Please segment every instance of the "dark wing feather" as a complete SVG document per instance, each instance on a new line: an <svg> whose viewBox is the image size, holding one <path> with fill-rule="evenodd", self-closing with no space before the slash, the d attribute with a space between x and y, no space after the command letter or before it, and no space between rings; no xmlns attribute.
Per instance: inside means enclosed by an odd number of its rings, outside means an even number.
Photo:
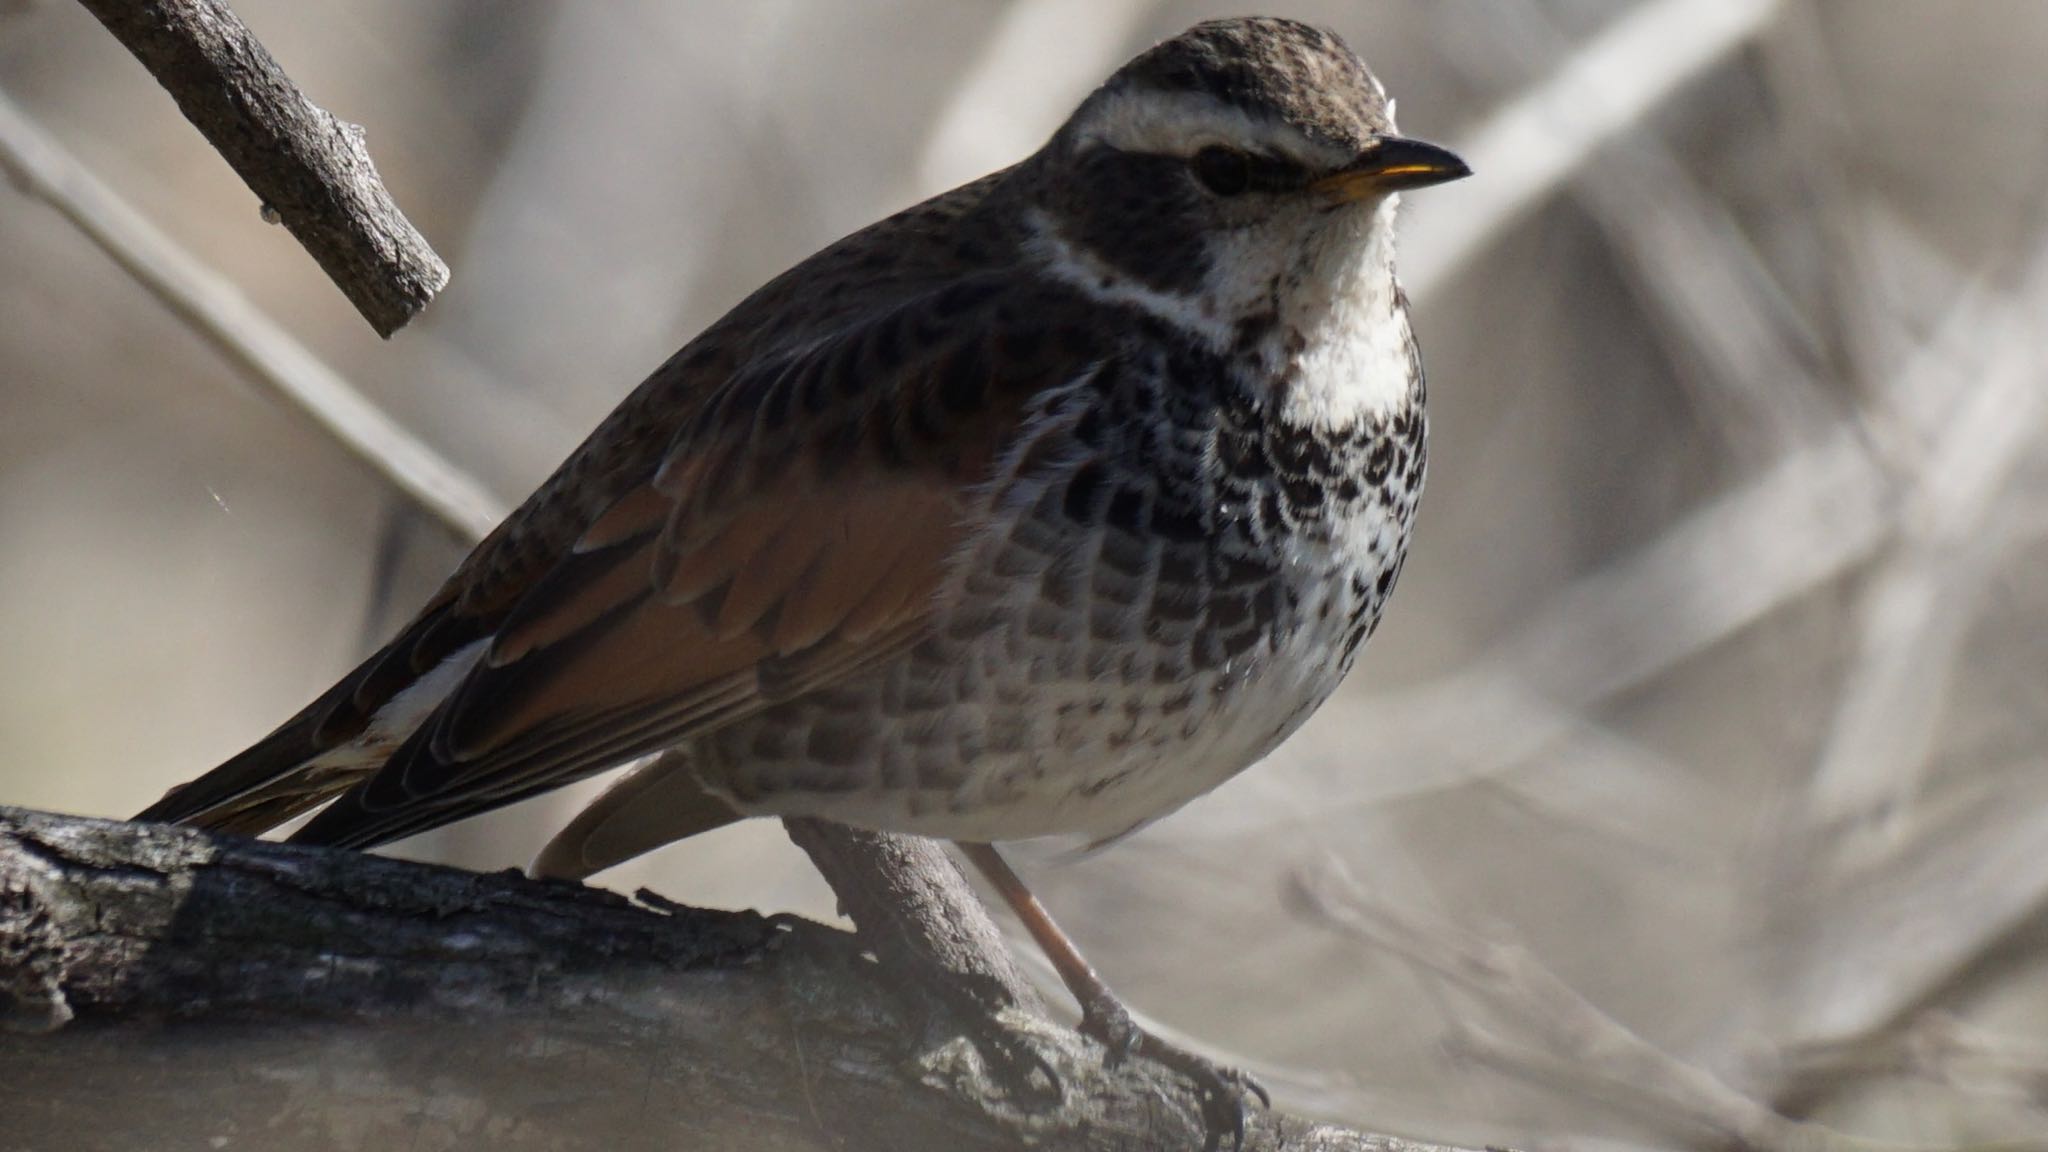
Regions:
<svg viewBox="0 0 2048 1152"><path fill-rule="evenodd" d="M1030 394L1081 374L1093 354L1073 341L1030 340L1035 358L1008 363L997 381L991 343L1058 310L1045 305L1002 322L984 312L936 326L926 299L807 350L795 363L767 363L734 378L684 429L651 478L593 518L577 543L506 612L483 659L383 767L303 828L295 840L367 847L557 787L871 667L916 643L943 602L952 559L963 550L978 495Z"/></svg>
<svg viewBox="0 0 2048 1152"><path fill-rule="evenodd" d="M791 371L804 361L805 342L825 334L860 332L909 302L936 299L956 308L972 293L992 297L995 276L971 277L948 289L958 245L971 234L993 268L1012 258L1013 242L988 232L980 211L1003 181L1001 172L904 211L827 248L760 289L651 375L529 499L476 548L405 631L291 720L201 778L174 789L137 819L179 822L249 833L261 831L342 794L377 768L380 757L337 762L336 755L362 736L377 711L456 651L494 634L535 584L553 572L580 540L602 547L621 523L636 532L648 508L674 499L647 482L677 442L709 442L708 430L783 412L809 399L771 387L777 377L746 369L760 364ZM836 371L813 375L814 387L888 387ZM862 343L841 339L834 344L841 367L864 356ZM697 497L706 504L733 478L714 474Z"/></svg>
<svg viewBox="0 0 2048 1152"><path fill-rule="evenodd" d="M302 711L261 740L197 780L175 787L134 818L142 821L189 824L242 835L257 835L333 798L359 780L368 766L353 770L341 765L320 765L320 758L362 734L376 708L463 646L489 632L464 636L478 627L477 621L451 621L451 606L438 596L401 635L385 646Z"/></svg>
<svg viewBox="0 0 2048 1152"><path fill-rule="evenodd" d="M522 798L673 744L676 740L887 658L915 640L937 600L961 519L951 492L850 488L761 498L728 532L742 531L751 516L791 517L826 543L819 555L796 549L804 574L793 577L776 554L734 553L729 568L707 593L670 600L654 585L659 539L644 541L628 567L636 579L571 587L567 597L545 580L511 617L483 661L375 776L322 813L297 838L362 847ZM930 537L897 550L899 562L861 582L867 548L848 545L869 532ZM884 583L897 593L887 619L869 620L858 611ZM815 526L821 507L837 512L837 524Z"/></svg>
<svg viewBox="0 0 2048 1152"><path fill-rule="evenodd" d="M298 838L365 846L449 822L562 784L873 665L916 641L941 595L970 508L1030 394L1081 375L1103 352L1075 320L1075 300L1008 272L1016 240L971 219L995 179L938 198L824 251L748 299L644 382L525 504L478 547L402 635L270 737L143 815L254 832L339 796ZM379 709L453 654L484 638L490 647L444 702L395 749L357 750ZM955 248L971 230L991 270L961 276Z"/></svg>

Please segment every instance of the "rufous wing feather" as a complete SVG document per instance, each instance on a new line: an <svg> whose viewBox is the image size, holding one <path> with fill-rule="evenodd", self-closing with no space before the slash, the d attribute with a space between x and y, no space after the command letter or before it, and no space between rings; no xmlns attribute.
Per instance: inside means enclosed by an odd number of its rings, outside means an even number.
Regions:
<svg viewBox="0 0 2048 1152"><path fill-rule="evenodd" d="M943 345L884 366L846 360L842 345L867 346L871 335L856 330L790 364L762 366L758 375L799 396L753 395L748 406L708 400L646 483L620 495L506 614L483 658L389 762L301 830L298 839L364 847L568 783L884 662L917 642L943 605L953 558L962 553L981 483L1016 416L1016 394L983 384L973 405L941 404L935 371L963 362ZM817 383L827 371L859 373L859 388ZM951 342L985 339L986 326L962 325ZM757 378L742 375L727 387L745 393Z"/></svg>

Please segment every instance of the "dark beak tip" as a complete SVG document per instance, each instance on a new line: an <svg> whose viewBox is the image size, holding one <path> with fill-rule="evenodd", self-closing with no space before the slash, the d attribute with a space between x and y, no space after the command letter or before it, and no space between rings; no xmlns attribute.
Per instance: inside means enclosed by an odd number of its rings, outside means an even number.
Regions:
<svg viewBox="0 0 2048 1152"><path fill-rule="evenodd" d="M1473 168L1454 152L1424 139L1410 139L1404 135L1386 135L1352 164L1352 171L1373 176L1377 188L1388 193L1433 187L1473 175Z"/></svg>
<svg viewBox="0 0 2048 1152"><path fill-rule="evenodd" d="M1460 156L1444 147L1421 140L1399 137L1386 139L1371 155L1370 164L1379 169L1409 170L1412 175L1401 181L1408 186L1417 187L1450 182L1472 176L1472 169Z"/></svg>
<svg viewBox="0 0 2048 1152"><path fill-rule="evenodd" d="M1314 186L1327 189L1348 200L1434 186L1465 178L1473 172L1461 157L1445 148L1423 141L1389 135L1372 143L1348 164Z"/></svg>

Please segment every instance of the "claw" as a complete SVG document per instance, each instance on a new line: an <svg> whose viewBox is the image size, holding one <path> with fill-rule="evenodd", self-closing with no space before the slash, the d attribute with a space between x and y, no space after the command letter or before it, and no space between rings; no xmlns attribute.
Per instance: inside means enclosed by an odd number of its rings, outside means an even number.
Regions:
<svg viewBox="0 0 2048 1152"><path fill-rule="evenodd" d="M1240 1070L1217 1063L1161 1039L1139 1027L1121 1003L1106 996L1085 1005L1080 1031L1105 1045L1105 1064L1113 1068L1132 1055L1148 1059L1182 1075L1195 1090L1207 1134L1203 1152L1216 1152L1227 1133L1233 1149L1243 1148L1247 1116L1246 1095L1254 1096L1265 1109L1271 1106L1270 1094L1258 1081Z"/></svg>

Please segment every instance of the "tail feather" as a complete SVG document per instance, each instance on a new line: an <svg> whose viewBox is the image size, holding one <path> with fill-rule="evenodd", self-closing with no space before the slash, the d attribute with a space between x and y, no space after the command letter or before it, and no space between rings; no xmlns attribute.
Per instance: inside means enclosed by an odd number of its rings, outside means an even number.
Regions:
<svg viewBox="0 0 2048 1152"><path fill-rule="evenodd" d="M244 835L258 835L333 800L370 777L477 657L484 644L463 628L435 628L446 612L429 610L389 645L375 654L275 731L198 779L177 787L134 818L144 821L181 824Z"/></svg>
<svg viewBox="0 0 2048 1152"><path fill-rule="evenodd" d="M452 806L423 803L366 809L365 788L394 755L425 751L420 729L483 648L475 641L425 675L381 693L374 710L366 710L357 685L390 663L381 652L271 734L197 779L174 788L134 818L141 821L180 824L239 835L258 836L314 809L340 801L293 837L294 841L368 848L555 787L565 781L554 775L541 776L529 787ZM685 749L670 749L632 770L586 808L546 846L530 870L537 876L580 879L677 840L739 820L744 815L704 789ZM643 751L628 744L616 749L622 759Z"/></svg>
<svg viewBox="0 0 2048 1152"><path fill-rule="evenodd" d="M258 835L338 796L376 766L376 757L346 754L349 735L322 731L334 713L336 700L345 698L355 678L350 676L261 740L197 779L173 788L134 818L139 821L180 824L249 836Z"/></svg>

